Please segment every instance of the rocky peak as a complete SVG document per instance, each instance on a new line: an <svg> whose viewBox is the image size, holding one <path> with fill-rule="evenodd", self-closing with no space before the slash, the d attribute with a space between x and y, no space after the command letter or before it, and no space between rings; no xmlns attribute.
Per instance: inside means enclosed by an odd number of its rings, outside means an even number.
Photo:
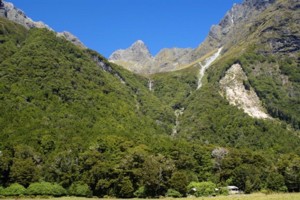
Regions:
<svg viewBox="0 0 300 200"><path fill-rule="evenodd" d="M255 21L256 16L257 16L277 0L244 0L244 2L240 4L234 4L232 8L228 11L218 25L213 25L210 30L208 36L204 42L190 54L191 60L192 61L196 60L203 56L209 52L220 47L221 46L225 46L236 41L241 38L237 37L245 37L245 30L243 26L246 24L250 24L251 22Z"/></svg>
<svg viewBox="0 0 300 200"><path fill-rule="evenodd" d="M210 30L213 32L212 35L217 35L221 33L223 35L227 35L231 30L231 29L237 25L240 25L242 22L247 20L253 16L257 15L260 12L264 10L271 4L275 2L275 0L243 0L245 1L241 4L234 4L232 8L227 12L225 16L217 26L220 26L220 30L214 27Z"/></svg>
<svg viewBox="0 0 300 200"><path fill-rule="evenodd" d="M132 44L130 48L137 48L144 49L148 50L147 46L145 44L142 40L137 40L136 42Z"/></svg>
<svg viewBox="0 0 300 200"><path fill-rule="evenodd" d="M141 56L147 59L148 58L152 58L152 56L148 48L143 41L139 40L137 41L133 44L131 46L129 49L133 55Z"/></svg>
<svg viewBox="0 0 300 200"><path fill-rule="evenodd" d="M116 51L111 55L109 59L112 60L133 61L134 62L143 62L148 61L152 59L152 55L150 54L149 50L142 40L138 40L129 47L130 48L125 49L121 49Z"/></svg>

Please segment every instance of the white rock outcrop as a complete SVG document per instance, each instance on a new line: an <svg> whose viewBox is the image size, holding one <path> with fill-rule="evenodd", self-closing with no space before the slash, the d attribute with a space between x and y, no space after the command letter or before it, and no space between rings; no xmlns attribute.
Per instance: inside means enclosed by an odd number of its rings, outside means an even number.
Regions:
<svg viewBox="0 0 300 200"><path fill-rule="evenodd" d="M224 77L220 81L220 86L222 91L222 95L228 100L230 104L236 106L241 109L250 116L254 118L265 119L269 119L271 118L266 112L259 98L255 92L251 87L246 89L244 82L247 81L247 77L240 64L234 64L227 71Z"/></svg>

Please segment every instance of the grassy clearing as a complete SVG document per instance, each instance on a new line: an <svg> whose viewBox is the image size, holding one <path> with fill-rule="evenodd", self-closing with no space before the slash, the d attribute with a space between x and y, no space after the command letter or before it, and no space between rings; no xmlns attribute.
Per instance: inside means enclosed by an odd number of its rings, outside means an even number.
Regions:
<svg viewBox="0 0 300 200"><path fill-rule="evenodd" d="M300 198L300 193L295 193L275 194L268 194L268 195L260 193L255 193L257 194L245 195L235 195L227 196L209 197L189 198L180 198L175 200L299 200ZM92 200L96 199L99 200L99 198L90 198L72 197L63 197L59 198L50 198L48 199L55 200ZM40 198L34 198L34 200L44 200L46 199ZM30 200L33 198L22 198L22 200ZM173 198L164 198L164 200L173 200ZM10 199L4 199L7 200L14 200L17 198L12 198ZM107 200L117 200L112 198L113 199L104 199ZM132 199L135 200L139 200L137 199ZM152 199L148 199L146 200L150 200Z"/></svg>

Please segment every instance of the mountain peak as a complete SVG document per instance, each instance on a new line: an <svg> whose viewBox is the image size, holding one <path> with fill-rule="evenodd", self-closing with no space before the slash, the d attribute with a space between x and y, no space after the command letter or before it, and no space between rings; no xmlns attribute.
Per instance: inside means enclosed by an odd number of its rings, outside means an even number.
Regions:
<svg viewBox="0 0 300 200"><path fill-rule="evenodd" d="M129 49L133 50L134 51L144 51L144 53L150 54L150 58L151 56L150 52L149 50L145 43L141 40L138 40L132 44Z"/></svg>
<svg viewBox="0 0 300 200"><path fill-rule="evenodd" d="M132 44L134 45L145 45L145 44L142 40L138 40L134 43Z"/></svg>
<svg viewBox="0 0 300 200"><path fill-rule="evenodd" d="M111 55L109 59L112 60L116 60L133 61L140 62L146 60L151 60L152 58L152 56L149 50L145 44L142 40L138 40L132 44L129 48L125 49L121 49L116 51Z"/></svg>

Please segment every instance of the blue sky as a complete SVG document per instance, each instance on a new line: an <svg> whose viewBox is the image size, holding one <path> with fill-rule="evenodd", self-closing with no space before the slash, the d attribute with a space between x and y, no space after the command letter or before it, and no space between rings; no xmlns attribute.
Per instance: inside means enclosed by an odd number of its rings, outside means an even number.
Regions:
<svg viewBox="0 0 300 200"><path fill-rule="evenodd" d="M234 3L241 3L243 0L80 0L25 0L5 0L13 3L35 21L43 21L56 31L60 32L65 30L70 32L77 36L86 46L97 51L107 57L114 51L121 48L126 48L139 39L144 41L153 55L157 54L160 49L174 47L197 47L206 37L212 24L218 24L228 10L232 7Z"/></svg>

